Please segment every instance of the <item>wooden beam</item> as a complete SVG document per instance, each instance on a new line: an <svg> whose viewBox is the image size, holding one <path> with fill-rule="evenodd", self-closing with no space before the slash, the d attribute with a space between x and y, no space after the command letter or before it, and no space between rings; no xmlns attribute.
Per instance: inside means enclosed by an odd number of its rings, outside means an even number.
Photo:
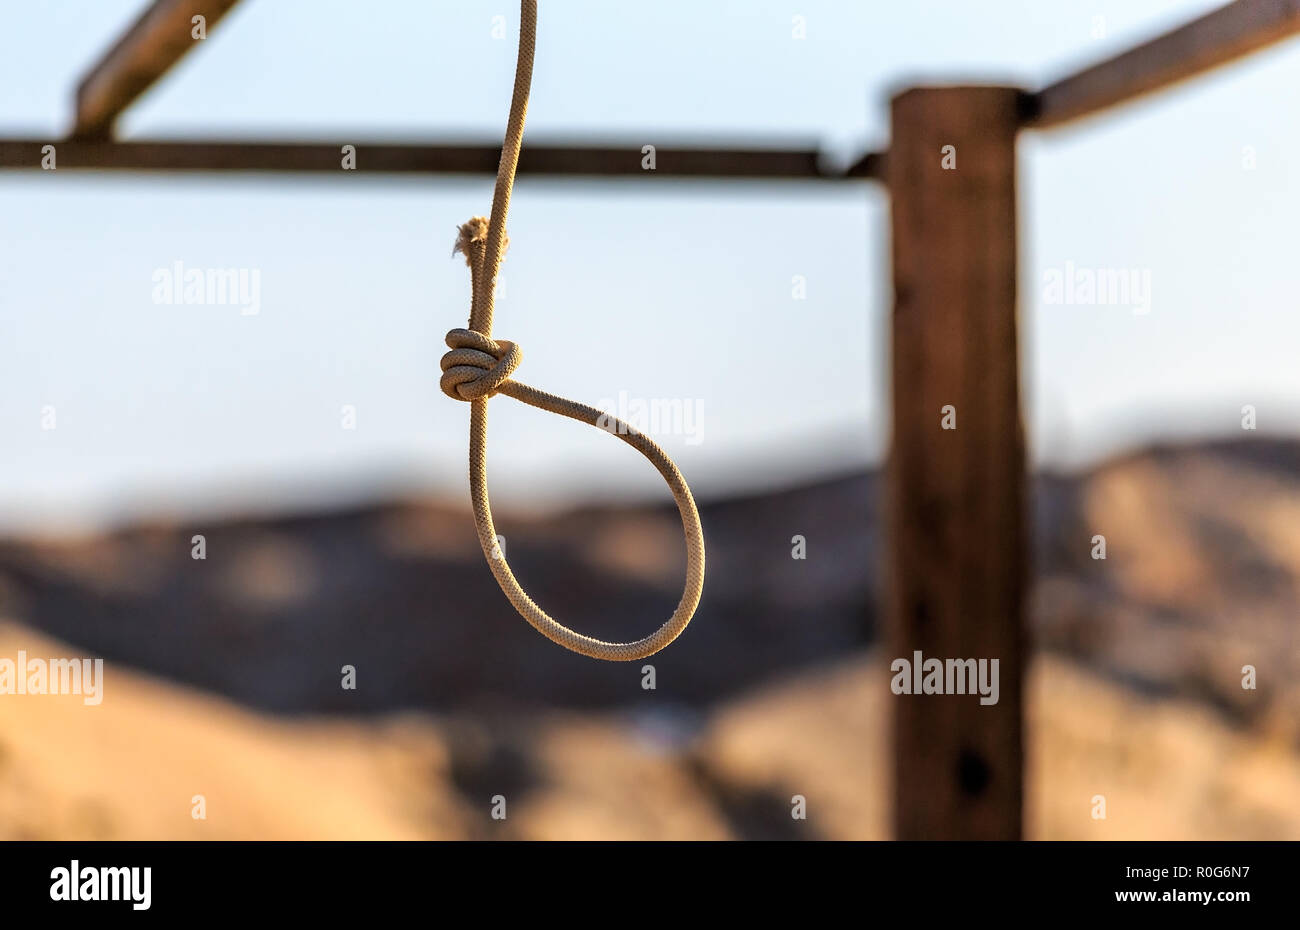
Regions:
<svg viewBox="0 0 1300 930"><path fill-rule="evenodd" d="M355 171L343 170L343 143L227 142L44 140L0 140L0 169L40 169L43 146L54 144L57 170L207 171L335 173L495 174L500 158L500 145L435 145L355 142ZM585 177L677 177L759 179L870 179L878 163L861 163L849 172L836 174L824 170L818 151L758 148L716 149L658 146L654 171L643 168L642 143L605 146L525 145L519 165L519 174Z"/></svg>
<svg viewBox="0 0 1300 930"><path fill-rule="evenodd" d="M206 30L210 30L235 4L238 0L155 0L135 21L82 81L77 91L74 136L85 138L108 137L117 117L201 40L193 37L195 16L204 16Z"/></svg>
<svg viewBox="0 0 1300 930"><path fill-rule="evenodd" d="M879 180L883 181L886 177L887 167L887 152L873 152L862 155L848 170L845 175L850 178L863 178Z"/></svg>
<svg viewBox="0 0 1300 930"><path fill-rule="evenodd" d="M1157 38L1060 81L1028 98L1025 123L1040 128L1060 125L1180 82L1300 32L1300 0L1238 0Z"/></svg>
<svg viewBox="0 0 1300 930"><path fill-rule="evenodd" d="M1025 461L1019 395L1016 302L1016 211L1015 144L1021 92L1003 86L910 89L893 99L889 178L893 227L892 398L893 434L888 476L887 660L989 660L998 662L998 702L985 705L978 694L899 694L893 700L895 826L897 839L1019 839L1022 827L1022 685L1025 649L1024 585L1026 580Z"/></svg>

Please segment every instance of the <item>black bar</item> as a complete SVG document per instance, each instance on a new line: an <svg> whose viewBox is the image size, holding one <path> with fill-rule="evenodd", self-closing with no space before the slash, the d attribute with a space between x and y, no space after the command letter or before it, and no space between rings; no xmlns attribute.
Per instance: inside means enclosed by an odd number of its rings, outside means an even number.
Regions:
<svg viewBox="0 0 1300 930"><path fill-rule="evenodd" d="M0 139L0 169L40 169L48 147L53 145L55 170L202 171L344 173L345 145L354 146L356 173L495 174L500 156L500 145L451 145L350 142L344 136L338 142L214 141L115 141ZM519 165L519 174L584 177L673 177L770 179L852 180L876 177L880 156L866 156L845 172L828 169L817 150L770 148L719 149L683 146L654 146L652 170L644 142L618 145L590 146L526 144Z"/></svg>
<svg viewBox="0 0 1300 930"><path fill-rule="evenodd" d="M1292 911L1296 844L1280 843L732 843L500 843L12 842L0 845L0 888L6 920L29 914L64 919L30 926L69 926L76 917L158 915L162 917L294 914L296 926L310 926L304 918L319 913L337 927L340 915L420 909L431 920L469 910L497 915L513 901L539 916L591 908L602 889L616 906L645 914L681 914L688 892L730 913L787 902L814 919L838 904L857 914L877 916L903 909L917 918L906 926L943 925L949 915L962 927L1017 914L1052 916L1104 913L1181 921L1191 914L1211 915L1215 926L1236 926L1242 917ZM137 868L140 881L127 890L119 876L118 901L55 900L69 897L74 861L78 879L88 879L87 869ZM102 886L98 870L93 888L80 880L78 896ZM143 878L149 867L149 907L144 910ZM645 880L661 873L670 862L669 880ZM1154 900L1131 900L1131 894L1153 895ZM1210 901L1188 900L1208 892Z"/></svg>

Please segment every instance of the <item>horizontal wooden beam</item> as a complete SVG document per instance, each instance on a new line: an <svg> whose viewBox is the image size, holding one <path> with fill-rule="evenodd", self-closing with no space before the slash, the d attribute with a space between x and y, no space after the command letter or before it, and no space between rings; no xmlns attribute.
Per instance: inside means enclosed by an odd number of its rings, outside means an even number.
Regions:
<svg viewBox="0 0 1300 930"><path fill-rule="evenodd" d="M1041 128L1060 125L1175 84L1300 32L1300 0L1238 0L1172 31L1060 81L1025 99L1024 125Z"/></svg>
<svg viewBox="0 0 1300 930"><path fill-rule="evenodd" d="M349 158L345 143L165 141L32 140L0 140L0 169L37 169L48 163L44 147L54 145L54 165L57 170L120 170L135 171L353 173L343 166L350 161L356 173L495 174L500 156L500 145L437 145L352 142L355 157ZM679 177L757 179L870 179L879 166L879 156L859 160L851 170L838 172L828 169L817 151L757 148L725 149L656 146L653 170L641 143L607 146L525 145L519 165L519 174L586 177Z"/></svg>
<svg viewBox="0 0 1300 930"><path fill-rule="evenodd" d="M117 117L189 51L203 39L195 37L195 17L202 16L205 33L235 5L238 0L155 0L130 26L81 82L77 91L74 136L88 138L108 136Z"/></svg>
<svg viewBox="0 0 1300 930"><path fill-rule="evenodd" d="M845 176L849 178L863 178L876 180L884 182L887 177L887 152L871 152L863 155L851 165Z"/></svg>

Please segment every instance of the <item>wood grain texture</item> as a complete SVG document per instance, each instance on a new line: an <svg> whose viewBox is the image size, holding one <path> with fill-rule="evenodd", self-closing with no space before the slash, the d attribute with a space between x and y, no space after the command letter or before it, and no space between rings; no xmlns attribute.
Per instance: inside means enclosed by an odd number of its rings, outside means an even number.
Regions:
<svg viewBox="0 0 1300 930"><path fill-rule="evenodd" d="M892 401L893 427L886 510L891 539L887 602L889 661L899 657L999 659L999 703L984 706L976 695L891 695L894 710L896 833L899 839L1019 839L1022 827L1022 682L1025 647L1024 596L1026 546L1024 445L1019 400L1016 307L1016 209L1015 148L1020 92L1003 86L910 89L893 99L889 179L893 225ZM956 407L956 430L941 430L941 408ZM956 169L941 167L943 146L955 145Z"/></svg>

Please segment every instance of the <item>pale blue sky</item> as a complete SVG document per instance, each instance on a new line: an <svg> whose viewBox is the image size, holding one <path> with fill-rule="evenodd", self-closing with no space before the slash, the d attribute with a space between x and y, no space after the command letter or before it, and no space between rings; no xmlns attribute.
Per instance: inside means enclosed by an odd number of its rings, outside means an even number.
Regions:
<svg viewBox="0 0 1300 930"><path fill-rule="evenodd" d="M466 409L436 389L442 334L467 316L468 269L448 256L456 225L490 206L491 178L382 179L8 172L0 175L0 529L64 525L139 511L294 506L317 497L425 491L465 495ZM885 314L889 302L887 200L876 187L790 183L524 180L516 188L496 334L524 346L520 380L591 403L618 395L698 401L702 443L660 436L701 496L805 478L879 460L888 437ZM1300 139L1300 42L1292 41L1183 87L1070 128L1022 138L1021 290L1028 428L1036 462L1075 465L1148 440L1181 435L1239 435L1240 406L1256 404L1262 432L1300 431L1300 263L1295 259ZM816 145L840 154L887 144L887 96L907 83L974 78L1035 86L1218 5L1170 0L610 3L543 0L527 140L638 141L760 139ZM516 4L506 2L247 0L121 121L122 136L500 140L512 81ZM76 81L147 0L7 4L0 34L0 134L57 139L68 127ZM517 505L621 494L668 499L651 468L610 437L502 399L494 401L490 460L494 499ZM155 305L152 274L178 260L192 267L246 267L261 272L261 313L244 317L236 307ZM1043 274L1068 262L1084 268L1135 268L1151 272L1152 310L1045 304ZM357 430L340 429L341 405L356 405ZM807 278L807 300L791 300L792 276ZM493 16L507 17L507 39L491 38ZM57 429L40 429L45 405L57 408ZM806 17L807 39L791 38L793 16Z"/></svg>

